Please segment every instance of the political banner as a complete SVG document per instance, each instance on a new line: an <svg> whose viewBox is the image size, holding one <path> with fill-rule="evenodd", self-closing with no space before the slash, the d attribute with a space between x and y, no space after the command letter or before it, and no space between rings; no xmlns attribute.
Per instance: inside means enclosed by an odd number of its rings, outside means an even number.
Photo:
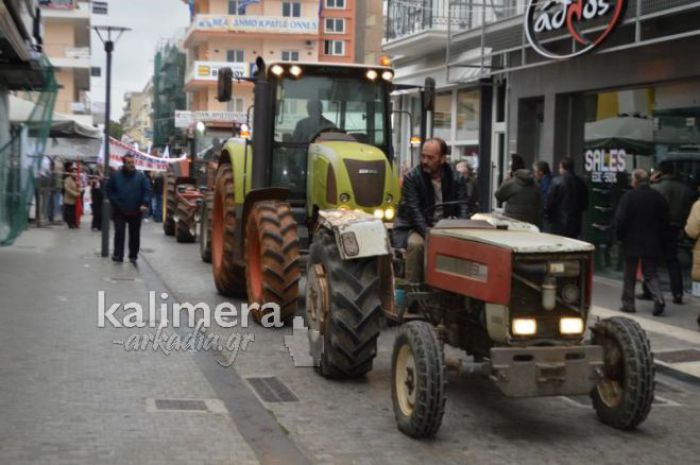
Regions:
<svg viewBox="0 0 700 465"><path fill-rule="evenodd" d="M168 170L168 166L173 163L177 163L188 162L186 153L178 158L163 158L157 157L141 152L130 146L115 139L110 137L110 159L109 166L115 168L119 168L123 165L122 158L128 154L133 155L137 170L146 171L164 172ZM104 149L102 146L99 157L100 163L104 156Z"/></svg>

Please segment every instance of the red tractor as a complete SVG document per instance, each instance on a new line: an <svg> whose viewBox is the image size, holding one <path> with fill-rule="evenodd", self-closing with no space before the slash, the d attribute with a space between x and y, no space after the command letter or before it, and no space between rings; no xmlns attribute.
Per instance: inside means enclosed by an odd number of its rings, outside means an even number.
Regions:
<svg viewBox="0 0 700 465"><path fill-rule="evenodd" d="M166 181L164 185L164 213L163 228L166 235L175 235L177 242L190 243L196 241L197 225L201 220L201 210L204 203L204 196L197 184L197 180L189 175L189 162L172 164L166 175Z"/></svg>

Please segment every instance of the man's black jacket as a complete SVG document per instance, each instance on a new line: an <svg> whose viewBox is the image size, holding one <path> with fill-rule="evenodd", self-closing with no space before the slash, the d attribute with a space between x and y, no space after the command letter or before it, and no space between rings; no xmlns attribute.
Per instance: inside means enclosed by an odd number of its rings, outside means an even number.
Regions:
<svg viewBox="0 0 700 465"><path fill-rule="evenodd" d="M642 257L657 258L662 256L663 246L668 234L669 220L669 206L662 194L651 188L647 183L624 194L620 200L617 208L615 220L617 238L622 242L623 252L626 257Z"/></svg>
<svg viewBox="0 0 700 465"><path fill-rule="evenodd" d="M397 218L394 225L394 245L405 249L409 231L413 230L425 237L428 228L433 225L433 209L427 210L435 205L435 197L430 175L424 172L419 164L404 177L402 191L402 198L399 205ZM461 174L446 162L442 167L441 183L443 203L461 200L467 201L465 181ZM468 206L465 202L458 205L451 205L443 207L443 218L451 217L468 218Z"/></svg>

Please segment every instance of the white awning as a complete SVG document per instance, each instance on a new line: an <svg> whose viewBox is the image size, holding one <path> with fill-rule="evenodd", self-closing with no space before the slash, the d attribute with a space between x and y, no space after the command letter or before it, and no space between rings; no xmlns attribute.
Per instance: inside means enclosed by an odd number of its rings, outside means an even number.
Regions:
<svg viewBox="0 0 700 465"><path fill-rule="evenodd" d="M54 112L52 117L50 137L81 138L98 139L102 139L102 131L98 128L86 125L75 120L69 116ZM10 120L11 123L27 123L36 107L36 103L14 96L10 96L9 106ZM41 108L37 110L41 113Z"/></svg>

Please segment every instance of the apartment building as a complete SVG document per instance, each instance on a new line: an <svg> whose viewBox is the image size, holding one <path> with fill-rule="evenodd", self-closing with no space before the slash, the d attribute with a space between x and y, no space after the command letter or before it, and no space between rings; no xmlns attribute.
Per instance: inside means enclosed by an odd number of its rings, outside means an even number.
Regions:
<svg viewBox="0 0 700 465"><path fill-rule="evenodd" d="M44 51L51 63L55 67L56 79L60 87L55 106L55 111L60 114L69 115L75 120L87 125L92 125L93 121L91 113L89 95L90 88L91 52L90 32L91 20L90 3L86 1L66 0L42 0L40 4L44 30Z"/></svg>
<svg viewBox="0 0 700 465"><path fill-rule="evenodd" d="M144 150L152 143L153 135L153 80L149 79L143 90L139 92L130 92L125 95L125 106L122 118L122 123L124 131L123 142L130 143L136 142Z"/></svg>

